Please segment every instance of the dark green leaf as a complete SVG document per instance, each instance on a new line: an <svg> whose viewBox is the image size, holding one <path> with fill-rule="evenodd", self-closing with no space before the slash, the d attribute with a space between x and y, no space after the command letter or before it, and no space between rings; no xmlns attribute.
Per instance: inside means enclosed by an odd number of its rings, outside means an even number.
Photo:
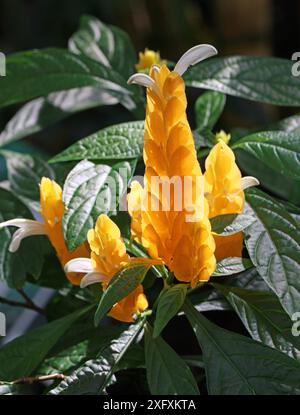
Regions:
<svg viewBox="0 0 300 415"><path fill-rule="evenodd" d="M49 355L42 363L35 372L36 374L70 373L70 370L75 370L78 366L83 364L86 361L97 357L99 352L110 344L113 339L119 337L122 331L121 327L109 326L103 326L101 329L101 336L99 336L99 329L95 329L89 333L87 333L87 339L67 347L60 351L53 353L50 351ZM74 324L72 327L75 332L76 326ZM59 343L55 347L57 350Z"/></svg>
<svg viewBox="0 0 300 415"><path fill-rule="evenodd" d="M51 162L60 162L86 159L95 160L104 160L133 159L141 156L142 152L144 133L144 121L124 123L105 128L85 138L78 141L70 147L59 154L52 159Z"/></svg>
<svg viewBox="0 0 300 415"><path fill-rule="evenodd" d="M225 214L227 215L222 215L214 217L215 218L210 219L212 230L216 234L224 236L228 236L242 231L249 226L255 221L255 217L250 215L240 214Z"/></svg>
<svg viewBox="0 0 300 415"><path fill-rule="evenodd" d="M210 89L250 100L269 103L277 105L296 106L300 106L300 100L299 79L293 76L291 72L293 61L279 58L269 57L233 56L231 57L219 58L209 59L209 60L189 69L184 77L186 85L199 88Z"/></svg>
<svg viewBox="0 0 300 415"><path fill-rule="evenodd" d="M195 380L188 366L164 340L160 337L153 338L152 329L148 324L145 329L145 356L148 382L151 394L156 395L199 395L199 391Z"/></svg>
<svg viewBox="0 0 300 415"><path fill-rule="evenodd" d="M253 263L257 268L258 272L279 298L284 308L291 317L294 312L299 311L300 293L300 281L299 277L300 269L300 229L295 221L288 212L284 210L282 206L273 199L260 190L251 188L246 190L246 201L247 199L246 213L252 214L258 219L250 227L245 230L245 242L251 259Z"/></svg>
<svg viewBox="0 0 300 415"><path fill-rule="evenodd" d="M194 305L198 311L214 311L219 310L219 311L231 309L231 308L227 300L215 289L211 287L204 289L204 287L199 289L194 290L189 294L189 298ZM237 287L246 288L250 290L265 291L270 290L269 286L267 285L258 273L254 266L253 268L232 276L227 276L223 283L225 287L230 286Z"/></svg>
<svg viewBox="0 0 300 415"><path fill-rule="evenodd" d="M215 91L207 91L200 96L197 100L195 104L195 109L197 130L201 132L207 130L212 130L219 118L223 111L226 101L226 96L222 93Z"/></svg>
<svg viewBox="0 0 300 415"><path fill-rule="evenodd" d="M27 103L19 110L7 124L0 135L0 147L38 132L51 125L73 114L84 110L102 105L112 105L118 103L118 99L99 87L86 87L51 93L45 98L41 97Z"/></svg>
<svg viewBox="0 0 300 415"><path fill-rule="evenodd" d="M281 174L268 166L249 153L240 149L236 149L235 153L237 160L238 165L244 173L244 175L248 175L256 177L264 188L273 194L280 198L285 199L297 204L300 204L300 187L298 186L298 182Z"/></svg>
<svg viewBox="0 0 300 415"><path fill-rule="evenodd" d="M8 250L13 232L17 229L9 226L0 230L0 279L6 282L11 288L21 288L25 282L26 274L29 274L36 278L39 277L43 264L43 258L44 246L43 237L35 236L27 238L23 240L19 249L16 253L10 253ZM0 207L0 223L4 221L16 218L24 218L33 219L33 216L27 207L9 191L0 188L0 198L1 202Z"/></svg>
<svg viewBox="0 0 300 415"><path fill-rule="evenodd" d="M248 152L263 163L282 174L293 179L300 180L299 166L300 162L300 132L267 131L252 134L241 139L233 145L233 149L241 149Z"/></svg>
<svg viewBox="0 0 300 415"><path fill-rule="evenodd" d="M11 384L7 383L1 384L0 382L0 396L3 395L35 395L36 391L33 385L25 384Z"/></svg>
<svg viewBox="0 0 300 415"><path fill-rule="evenodd" d="M187 285L183 284L178 284L168 289L163 290L159 298L157 307L156 316L153 335L155 337L159 336L161 332L171 319L177 314L181 307L185 299L187 291Z"/></svg>
<svg viewBox="0 0 300 415"><path fill-rule="evenodd" d="M221 260L217 263L216 269L212 275L213 276L223 276L235 274L239 273L253 266L252 262L248 258L234 257L228 257Z"/></svg>
<svg viewBox="0 0 300 415"><path fill-rule="evenodd" d="M300 365L297 361L274 349L268 347L248 338L221 328L212 323L196 310L190 303L185 302L184 310L197 338L203 353L203 358L205 366L208 391L210 395L270 395L285 394L300 395L300 390L299 385Z"/></svg>
<svg viewBox="0 0 300 415"><path fill-rule="evenodd" d="M125 268L116 274L111 280L107 288L104 292L100 300L97 310L95 314L95 325L98 325L102 319L112 307L116 303L121 300L129 294L142 283L143 280L151 265L142 265L131 265Z"/></svg>
<svg viewBox="0 0 300 415"><path fill-rule="evenodd" d="M79 368L72 374L60 383L57 387L50 391L50 395L82 395L103 394L111 379L115 370L128 349L139 333L143 325L143 321L139 322L139 323L132 325L125 331L121 334L119 338L112 340L110 344L102 351L97 359L87 361L84 365Z"/></svg>
<svg viewBox="0 0 300 415"><path fill-rule="evenodd" d="M22 377L29 376L43 360L49 351L72 324L73 323L87 312L92 307L87 307L60 319L52 322L28 333L4 345L0 350L0 380L7 381L11 381Z"/></svg>
<svg viewBox="0 0 300 415"><path fill-rule="evenodd" d="M229 287L214 283L214 287L224 294L241 319L253 339L259 341L268 346L276 349L287 354L292 358L300 359L300 338L292 335L292 326L293 322L285 312L276 296L269 292L262 292L233 287Z"/></svg>
<svg viewBox="0 0 300 415"><path fill-rule="evenodd" d="M128 77L134 73L134 65L137 61L137 57L129 37L125 32L116 27L110 25L106 25L96 18L92 16L85 15L81 17L79 30L73 34L69 41L69 48L73 53L85 55L120 73L127 80Z"/></svg>
<svg viewBox="0 0 300 415"><path fill-rule="evenodd" d="M26 204L33 209L40 212L40 204L39 202L40 198L39 185L42 177L44 176L53 179L54 177L54 173L51 167L39 157L26 154L17 153L5 150L1 150L0 154L4 156L6 160L9 181L11 190Z"/></svg>
<svg viewBox="0 0 300 415"><path fill-rule="evenodd" d="M86 240L88 230L94 227L95 222L101 213L105 213L110 215L115 214L121 198L127 190L127 186L133 175L136 163L135 160L128 162L120 162L111 167L107 165L97 165L87 160L83 160L74 167L68 175L64 185L63 194L63 199L65 207L65 212L63 217L62 226L66 243L70 250L74 250L78 246Z"/></svg>
<svg viewBox="0 0 300 415"><path fill-rule="evenodd" d="M44 49L21 52L11 55L7 59L6 76L0 78L0 107L2 107L47 95L52 92L77 88L92 86L100 88L116 98L125 106L132 109L135 107L132 97L125 80L112 68L108 68L103 65L84 56L78 56L62 49L48 48L50 49Z"/></svg>

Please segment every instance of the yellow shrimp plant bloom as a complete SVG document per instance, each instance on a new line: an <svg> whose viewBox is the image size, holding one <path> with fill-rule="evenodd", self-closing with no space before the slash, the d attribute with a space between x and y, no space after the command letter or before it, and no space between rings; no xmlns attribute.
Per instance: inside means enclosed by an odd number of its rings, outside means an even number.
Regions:
<svg viewBox="0 0 300 415"><path fill-rule="evenodd" d="M62 219L64 211L64 207L62 199L62 189L56 182L48 178L43 177L40 184L40 194L41 214L44 221L43 223L38 221L26 219L13 219L0 224L0 229L7 226L11 226L19 228L14 234L11 241L9 249L12 252L16 252L18 249L22 240L26 237L36 235L46 235L49 239L63 267L69 260L70 260L79 256L89 256L89 248L84 244L80 246L75 250L71 252L68 249L65 243L62 230ZM83 274L73 273L67 273L68 278L74 285L79 285Z"/></svg>
<svg viewBox="0 0 300 415"><path fill-rule="evenodd" d="M231 138L222 131L219 135L219 142L211 151L206 161L206 171L204 177L205 194L197 194L197 180L203 176L198 162L192 134L186 115L186 103L185 87L182 76L188 67L216 53L216 49L209 45L198 45L186 52L178 62L172 72L164 65L153 65L149 76L142 74L135 74L129 79L129 83L136 83L147 87L147 104L144 141L144 158L145 166L144 187L138 182L133 182L128 197L128 210L132 218L131 227L132 237L146 248L152 257L161 258L179 281L190 282L193 288L199 281L207 281L215 269L216 257L220 259L226 256L241 256L243 238L241 233L228 237L212 236L209 219L219 215L242 212L244 207L244 195L243 188L257 184L256 178L243 178L236 164L233 152L226 143ZM180 178L181 188L170 188L170 204L166 210L165 194L152 183L155 177L172 179ZM179 212L174 205L174 193L184 194L185 177L189 177L192 190L192 197L188 206L183 203L183 209ZM187 211L202 212L201 217L195 216L196 220L187 221ZM155 199L159 209L153 209L149 201ZM183 195L181 202L186 202Z"/></svg>
<svg viewBox="0 0 300 415"><path fill-rule="evenodd" d="M193 287L200 281L207 281L214 270L216 263L214 254L215 246L208 217L209 213L209 207L201 192L197 192L197 180L203 176L198 162L192 133L187 120L186 111L187 102L185 92L185 85L181 76L190 64L194 64L216 53L215 49L207 44L194 47L184 55L175 66L174 71L170 71L165 65L153 65L149 75L135 74L128 81L132 83L138 83L147 87L147 105L144 140L144 157L145 167L144 188L137 182L133 182L128 197L128 210L132 218L132 236L147 249L150 256L154 258L161 258L179 281L190 282ZM180 187L170 186L170 200L166 201L162 189L152 184L155 178L169 179L169 183L175 177ZM190 195L188 206L185 197L186 186L185 177L189 177ZM182 209L177 209L175 205L175 195L181 194ZM154 199L159 208L154 210L152 203ZM188 213L194 215L193 221L188 219ZM196 212L202 212L199 218ZM165 206L168 201L169 207Z"/></svg>
<svg viewBox="0 0 300 415"><path fill-rule="evenodd" d="M86 274L81 281L81 287L83 288L95 283L101 283L105 291L112 277L119 271L128 266L136 264L148 264L150 265L161 264L161 261L144 258L132 258L127 254L125 245L118 227L107 215L101 214L97 219L95 227L88 232L88 240L91 251L91 258L77 258L70 261L65 267L66 272L85 272ZM143 286L139 285L134 291L113 306L109 314L111 317L124 322L133 322L133 317L135 313L144 311L149 306L146 297L143 292Z"/></svg>
<svg viewBox="0 0 300 415"><path fill-rule="evenodd" d="M222 139L212 149L206 160L205 165L206 170L204 175L205 179L205 195L209 205L209 217L213 218L220 215L231 214L238 214L243 212L245 199L243 188L247 184L249 185L250 178L242 178L241 173L235 161L235 157L233 152ZM241 232L228 236L214 236L216 244L216 250L215 255L218 260L228 257L241 257L243 246L243 234ZM252 185L258 184L253 177Z"/></svg>

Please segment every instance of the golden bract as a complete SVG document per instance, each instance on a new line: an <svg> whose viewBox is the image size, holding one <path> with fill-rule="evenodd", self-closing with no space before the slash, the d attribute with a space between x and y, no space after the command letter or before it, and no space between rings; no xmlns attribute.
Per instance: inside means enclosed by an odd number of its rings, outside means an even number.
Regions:
<svg viewBox="0 0 300 415"><path fill-rule="evenodd" d="M62 199L62 189L56 182L47 178L43 177L40 186L40 192L41 214L44 220L44 223L47 235L63 267L71 259L78 257L89 257L89 251L87 247L84 243L73 251L69 251L65 243L62 228L62 219L64 211L64 207ZM83 275L80 273L67 273L68 278L74 285L79 285Z"/></svg>
<svg viewBox="0 0 300 415"><path fill-rule="evenodd" d="M145 172L144 189L137 183L133 183L131 192L128 198L129 211L132 216L132 236L145 247L152 258L161 258L179 281L191 282L193 286L199 281L207 281L215 268L214 243L208 218L208 203L196 193L197 180L202 174L197 158L193 137L186 116L186 106L185 85L180 75L171 71L164 65L160 67L156 65L150 70L150 76L155 84L155 88L147 88L147 106L144 141L144 152ZM153 187L152 177L164 177L170 178L177 177L181 178L181 194L184 195L184 177L190 177L192 192L192 198L189 206L194 212L198 210L202 212L201 218L191 222L186 221L188 213L184 203L182 211L177 211L174 206L174 189L171 188L170 206L168 210L164 210L165 201L162 192ZM148 200L156 199L160 208L156 211L152 210Z"/></svg>

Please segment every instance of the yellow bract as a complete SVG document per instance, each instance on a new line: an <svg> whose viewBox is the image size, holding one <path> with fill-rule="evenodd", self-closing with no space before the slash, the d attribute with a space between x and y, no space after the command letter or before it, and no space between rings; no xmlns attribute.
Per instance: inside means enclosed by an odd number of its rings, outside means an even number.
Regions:
<svg viewBox="0 0 300 415"><path fill-rule="evenodd" d="M146 48L143 52L139 52L139 61L135 66L135 67L137 71L141 71L150 70L153 64L160 64L164 62L161 60L160 53Z"/></svg>
<svg viewBox="0 0 300 415"><path fill-rule="evenodd" d="M213 147L208 156L205 163L206 170L204 175L205 181L205 195L209 205L209 217L212 218L220 215L229 214L238 214L243 212L244 206L244 193L242 189L241 179L242 179L241 173L235 161L235 157L233 151L229 148L225 142L221 140ZM216 258L219 259L232 256L242 256L243 238L242 233L224 237L220 236L215 236L216 248Z"/></svg>
<svg viewBox="0 0 300 415"><path fill-rule="evenodd" d="M94 229L88 231L88 241L90 245L92 264L95 271L105 275L107 278L102 281L104 291L107 287L109 282L114 275L123 268L131 263L138 263L155 264L159 262L144 258L131 258L126 252L126 248L121 236L118 226L106 215L102 214L98 218ZM114 305L109 314L112 317L118 320L126 322L132 322L134 313L143 311L149 306L141 284L137 288L121 301Z"/></svg>
<svg viewBox="0 0 300 415"><path fill-rule="evenodd" d="M147 109L145 126L144 145L145 179L143 188L136 182L132 183L131 192L128 197L129 212L132 217L132 236L148 250L150 256L154 258L161 258L179 281L191 282L193 287L200 281L207 281L215 268L215 261L214 252L215 246L208 217L208 205L203 196L199 195L197 191L197 179L202 176L201 170L198 162L192 134L186 115L186 105L185 86L181 77L175 72L171 72L164 64L159 69L156 65L150 72L151 78L155 81L156 89L147 89ZM175 186L170 186L170 195L168 199L170 206L166 207L166 201L161 188L154 187L152 181L154 177L179 178L179 188ZM184 177L190 177L191 199L188 206L184 203ZM174 205L174 193L182 194L182 209L178 211ZM201 211L201 217L193 221L187 221L187 215L195 214ZM153 210L152 201L156 202L158 209Z"/></svg>
<svg viewBox="0 0 300 415"><path fill-rule="evenodd" d="M55 250L60 261L63 267L70 259L81 257L89 257L89 251L86 245L84 244L80 246L75 250L71 252L68 249L65 243L62 230L62 219L64 211L64 207L62 199L62 189L56 182L47 178L43 177L40 186L40 193L41 213L44 220L46 232L49 239ZM79 285L83 274L79 273L68 273L67 276L70 281L75 285Z"/></svg>

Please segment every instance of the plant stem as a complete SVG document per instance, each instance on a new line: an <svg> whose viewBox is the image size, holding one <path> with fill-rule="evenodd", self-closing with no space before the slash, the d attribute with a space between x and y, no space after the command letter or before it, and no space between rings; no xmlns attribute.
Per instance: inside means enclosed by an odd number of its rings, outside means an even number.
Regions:
<svg viewBox="0 0 300 415"><path fill-rule="evenodd" d="M43 309L39 307L35 304L32 301L23 290L19 289L21 290L17 290L20 294L25 300L25 302L21 302L13 300L5 299L7 298L0 297L0 303L6 304L11 306L27 308L37 312L44 315L45 313Z"/></svg>
<svg viewBox="0 0 300 415"><path fill-rule="evenodd" d="M53 373L55 374L43 375L32 377L26 377L15 380L11 382L0 382L0 385L15 384L22 384L26 383L31 384L36 382L40 382L50 380L60 379L61 380L65 379L65 375L64 375L60 373Z"/></svg>

